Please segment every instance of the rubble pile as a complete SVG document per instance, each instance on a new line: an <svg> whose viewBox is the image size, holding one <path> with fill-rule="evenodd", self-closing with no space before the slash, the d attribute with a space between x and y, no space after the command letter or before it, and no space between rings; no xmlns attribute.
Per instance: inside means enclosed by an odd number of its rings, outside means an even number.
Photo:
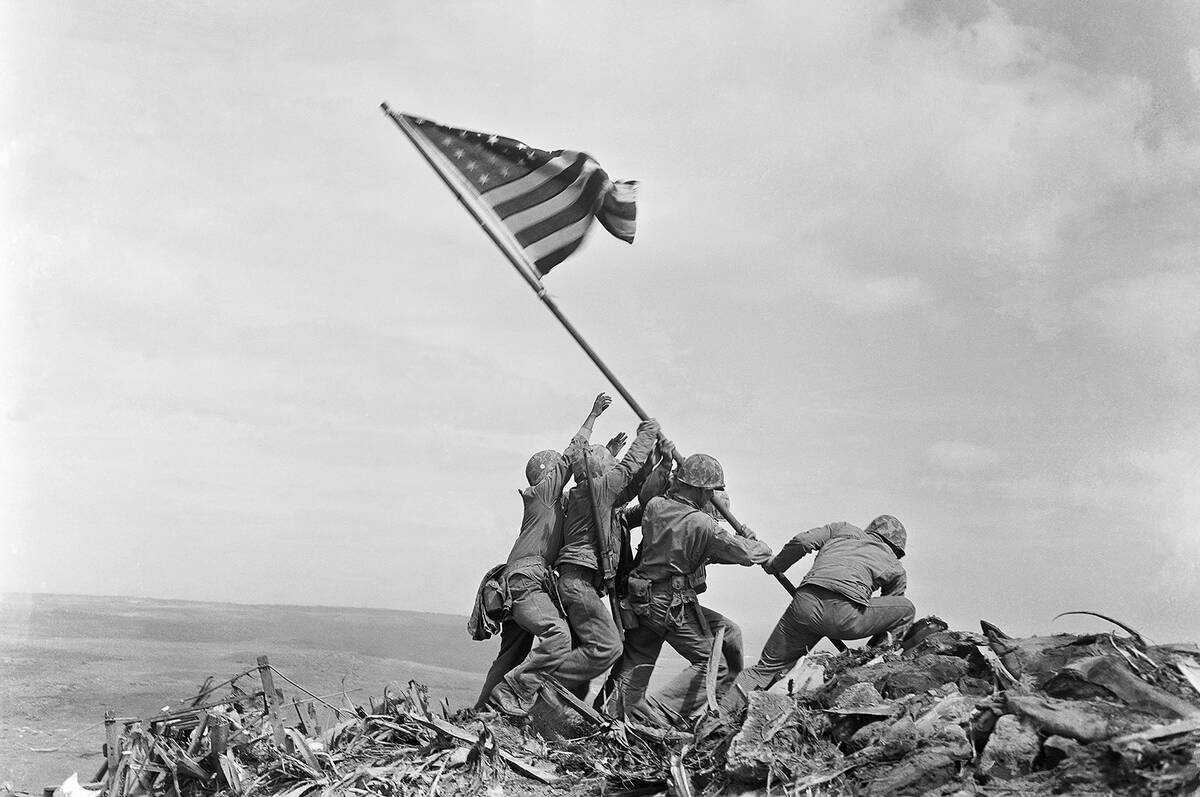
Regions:
<svg viewBox="0 0 1200 797"><path fill-rule="evenodd" d="M829 792L874 795L917 794L1182 794L1200 788L1200 650L1195 646L1151 646L1136 635L1097 634L1011 638L990 623L982 622L983 633L952 631L934 617L917 622L902 644L882 654L863 649L803 662L808 684L817 668L824 683L787 694L752 693L746 719L730 744L725 773L733 780L761 782L769 777L800 789L808 784L837 783ZM797 755L796 739L831 741L838 752L815 763L811 756Z"/></svg>
<svg viewBox="0 0 1200 797"><path fill-rule="evenodd" d="M885 649L852 649L840 654L811 654L772 691L751 693L744 714L728 718L713 711L671 729L606 718L564 690L548 695L532 719L514 723L493 712L458 711L436 705L419 683L390 687L361 707L343 694L340 707L317 697L292 703L298 720L284 723L282 694L268 681L254 693L232 687L229 697L161 717L129 722L106 751L108 764L90 784L71 779L58 791L66 797L137 797L141 795L385 795L704 795L757 793L825 795L1112 794L1190 794L1200 788L1200 649L1193 645L1151 645L1136 634L1061 635L1013 638L985 621L981 633L950 630L936 617L917 621L901 642ZM329 727L322 729L319 712L329 715Z"/></svg>

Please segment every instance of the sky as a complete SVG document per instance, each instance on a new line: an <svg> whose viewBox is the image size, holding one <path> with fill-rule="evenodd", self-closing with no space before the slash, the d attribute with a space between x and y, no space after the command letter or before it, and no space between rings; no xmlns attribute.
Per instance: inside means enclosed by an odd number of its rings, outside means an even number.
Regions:
<svg viewBox="0 0 1200 797"><path fill-rule="evenodd" d="M504 558L519 526L524 465L532 451L564 447L606 382L379 109L379 103L448 124L592 154L614 178L641 181L637 240L629 247L599 230L545 281L560 307L683 452L709 452L724 464L734 513L776 549L800 530L894 513L909 529L909 593L919 611L971 630L984 618L1017 635L1112 628L1101 620L1054 617L1085 609L1115 616L1159 642L1200 639L1200 5L1187 2L558 3L38 2L4 1L0 13L0 211L2 215L0 591L111 594L249 603L349 605L467 614L482 571ZM711 567L706 602L745 626L752 655L786 604L786 595L759 569ZM634 428L637 416L619 401L596 425L597 441Z"/></svg>

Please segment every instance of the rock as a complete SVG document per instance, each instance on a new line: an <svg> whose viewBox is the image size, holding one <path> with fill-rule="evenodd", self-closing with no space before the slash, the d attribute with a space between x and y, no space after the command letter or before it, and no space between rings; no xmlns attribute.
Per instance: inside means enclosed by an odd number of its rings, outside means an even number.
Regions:
<svg viewBox="0 0 1200 797"><path fill-rule="evenodd" d="M998 719L981 756L978 772L982 775L1004 779L1009 779L1027 774L1032 770L1034 760L1037 756L1040 748L1037 730L1028 722L1013 714L1006 714Z"/></svg>
<svg viewBox="0 0 1200 797"><path fill-rule="evenodd" d="M878 743L886 730L890 727L888 723L882 721L868 724L861 727L851 736L847 743L849 748L855 750L869 747Z"/></svg>
<svg viewBox="0 0 1200 797"><path fill-rule="evenodd" d="M874 797L895 797L899 795L923 795L951 781L958 775L959 761L945 751L932 750L914 754L897 763L873 768L872 777L867 785L866 793Z"/></svg>
<svg viewBox="0 0 1200 797"><path fill-rule="evenodd" d="M1113 735L1113 730L1107 718L1093 702L1061 700L1033 695L1006 694L1005 699L1009 709L1029 720L1034 727L1047 734L1055 734L1086 742L1101 740Z"/></svg>
<svg viewBox="0 0 1200 797"><path fill-rule="evenodd" d="M977 697L953 693L942 698L917 720L918 729L922 734L931 735L934 729L948 725L964 725L969 722L980 702Z"/></svg>
<svg viewBox="0 0 1200 797"><path fill-rule="evenodd" d="M803 696L813 693L820 689L825 684L825 669L822 662L821 654L810 654L801 658L789 673L768 690L773 693Z"/></svg>
<svg viewBox="0 0 1200 797"><path fill-rule="evenodd" d="M780 751L773 749L770 739L764 742L763 735L784 713L793 711L795 706L791 697L762 691L750 691L746 718L740 731L734 737L727 752L726 772L732 779L747 783L760 783L765 780L770 767L776 760Z"/></svg>
<svg viewBox="0 0 1200 797"><path fill-rule="evenodd" d="M1042 755L1039 763L1042 768L1054 768L1064 761L1078 757L1083 749L1083 745L1076 740L1057 735L1051 735L1042 744Z"/></svg>
<svg viewBox="0 0 1200 797"><path fill-rule="evenodd" d="M895 709L894 705L884 699L871 683L862 682L850 686L843 691L828 711L835 714L856 715L891 716Z"/></svg>
<svg viewBox="0 0 1200 797"><path fill-rule="evenodd" d="M1010 674L1028 683L1038 689L1073 661L1105 653L1103 641L1108 635L1076 636L1072 635L1038 636L1017 639L997 636L995 632L987 633L988 643ZM1111 652L1110 645L1107 652Z"/></svg>
<svg viewBox="0 0 1200 797"><path fill-rule="evenodd" d="M896 760L902 758L915 750L919 742L919 735L916 727L911 719L904 717L890 725L886 726L879 738L880 757L885 760Z"/></svg>
<svg viewBox="0 0 1200 797"><path fill-rule="evenodd" d="M969 666L966 661L958 657L933 654L926 654L903 662L905 666L896 668L884 678L883 683L879 690L884 697L891 698L922 692L949 683L954 683L968 675Z"/></svg>
<svg viewBox="0 0 1200 797"><path fill-rule="evenodd" d="M1200 715L1200 706L1184 700L1146 682L1131 670L1124 660L1115 654L1077 659L1045 683L1044 689L1049 695L1062 697L1091 696L1095 695L1077 693L1080 685L1094 689L1099 688L1119 699L1131 707L1166 718L1180 718Z"/></svg>

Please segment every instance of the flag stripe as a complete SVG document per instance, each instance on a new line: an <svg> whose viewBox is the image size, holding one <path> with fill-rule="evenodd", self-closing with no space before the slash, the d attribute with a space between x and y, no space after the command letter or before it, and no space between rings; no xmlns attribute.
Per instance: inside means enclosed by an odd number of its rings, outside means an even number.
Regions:
<svg viewBox="0 0 1200 797"><path fill-rule="evenodd" d="M511 216L552 198L560 193L575 181L581 173L588 160L585 156L578 156L576 160L566 169L540 183L523 194L503 203L492 205L500 219L506 219Z"/></svg>
<svg viewBox="0 0 1200 797"><path fill-rule="evenodd" d="M532 189L547 179L552 178L571 166L574 162L576 153L572 152L564 152L550 160L538 168L529 172L520 178L496 187L482 193L483 198L494 207L517 197Z"/></svg>
<svg viewBox="0 0 1200 797"><path fill-rule="evenodd" d="M546 276L552 268L560 263L573 253L582 244L583 238L582 236L566 246L561 248L537 260L534 264L534 270L541 276Z"/></svg>
<svg viewBox="0 0 1200 797"><path fill-rule="evenodd" d="M530 245L524 246L524 250L531 260L537 262L547 255L573 242L577 245L582 238L590 223L591 218L585 216L572 224L538 240Z"/></svg>
<svg viewBox="0 0 1200 797"><path fill-rule="evenodd" d="M535 224L569 207L578 201L580 194L588 190L588 184L598 172L598 166L592 161L588 161L582 166L582 171L571 185L549 199L520 212L507 217L504 221L515 233L519 234Z"/></svg>
<svg viewBox="0 0 1200 797"><path fill-rule="evenodd" d="M518 243L524 247L542 239L556 230L570 225L582 219L590 222L600 201L599 190L605 181L604 176L598 171L593 173L581 191L575 196L574 201L561 210L552 214L541 221L516 233Z"/></svg>

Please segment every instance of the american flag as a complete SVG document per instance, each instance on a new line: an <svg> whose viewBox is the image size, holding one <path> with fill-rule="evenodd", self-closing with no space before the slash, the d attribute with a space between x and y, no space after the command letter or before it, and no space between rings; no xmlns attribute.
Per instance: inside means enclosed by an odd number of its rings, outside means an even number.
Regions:
<svg viewBox="0 0 1200 797"><path fill-rule="evenodd" d="M588 154L568 150L542 151L510 138L441 125L423 118L388 112L433 149L434 159L480 202L474 204L499 222L540 275L544 276L579 247L594 217L616 238L632 243L635 231L637 181L613 181Z"/></svg>

